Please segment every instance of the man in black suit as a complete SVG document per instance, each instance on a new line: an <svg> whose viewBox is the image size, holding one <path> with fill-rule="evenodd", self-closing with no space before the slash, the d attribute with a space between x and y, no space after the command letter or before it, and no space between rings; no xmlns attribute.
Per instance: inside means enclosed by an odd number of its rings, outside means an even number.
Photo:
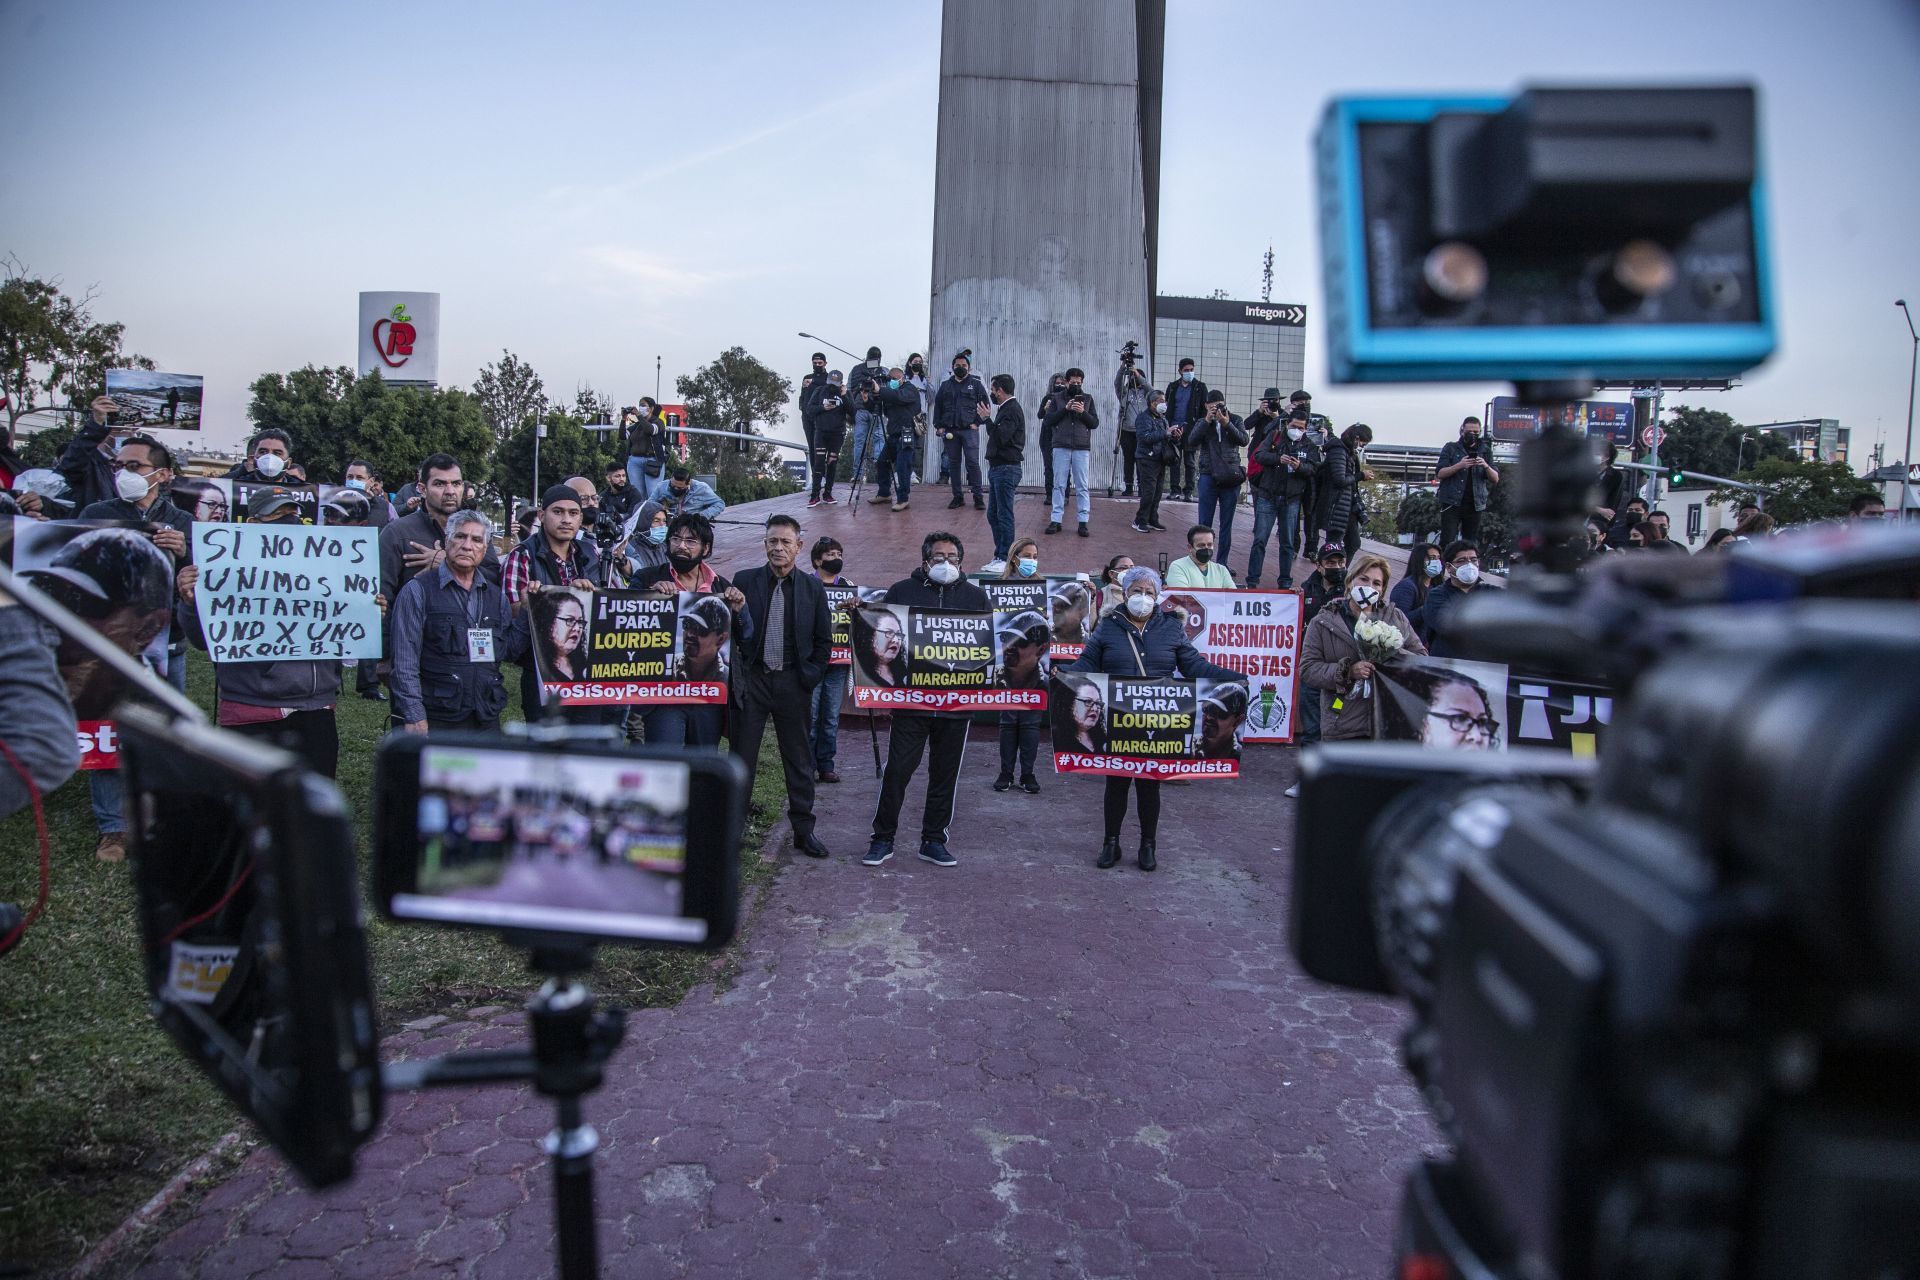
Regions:
<svg viewBox="0 0 1920 1280"><path fill-rule="evenodd" d="M831 856L814 832L815 770L808 717L812 692L824 678L832 648L831 611L819 579L795 571L801 546L801 526L792 516L770 515L765 526L766 565L741 571L733 585L746 598L734 621L734 667L730 690L730 746L753 778L767 721L772 718L782 759L795 849L817 859Z"/></svg>

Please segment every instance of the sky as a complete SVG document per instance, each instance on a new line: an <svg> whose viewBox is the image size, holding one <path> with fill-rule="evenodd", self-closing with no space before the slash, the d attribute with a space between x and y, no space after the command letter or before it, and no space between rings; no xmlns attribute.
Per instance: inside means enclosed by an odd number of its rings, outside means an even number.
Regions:
<svg viewBox="0 0 1920 1280"><path fill-rule="evenodd" d="M439 291L442 384L465 385L505 348L533 364L559 401L587 383L626 403L674 380L737 344L796 381L815 346L799 330L856 351L926 349L941 10L935 0L687 3L235 3L0 0L0 249L73 292L96 286L95 316L126 322L128 346L170 370L206 376L206 443L231 447L246 435L247 384L263 372L353 362L359 290ZM1336 422L1369 421L1381 442L1436 445L1497 389L1486 386L1338 387L1327 385L1308 148L1322 105L1336 94L1508 91L1523 83L1757 82L1772 206L1781 349L1733 391L1688 397L1747 422L1830 416L1853 430L1856 465L1884 437L1890 461L1903 449L1912 343L1893 299L1920 301L1920 178L1910 128L1920 101L1920 3L1915 0L1617 0L1606 7L1507 0L1309 4L1288 0L1168 0L1159 264L1160 292L1259 298L1262 253L1276 252L1274 299L1310 306L1307 385Z"/></svg>

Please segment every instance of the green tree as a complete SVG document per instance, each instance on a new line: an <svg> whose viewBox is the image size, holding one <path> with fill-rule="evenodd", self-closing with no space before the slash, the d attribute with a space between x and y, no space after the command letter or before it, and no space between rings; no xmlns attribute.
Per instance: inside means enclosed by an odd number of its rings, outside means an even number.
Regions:
<svg viewBox="0 0 1920 1280"><path fill-rule="evenodd" d="M781 421L793 384L736 345L691 375L677 377L676 388L688 410L691 426L764 435L761 427ZM783 466L783 458L801 454L765 445L706 436L688 436L688 465L693 471L712 473L717 477L716 491L730 504L793 492L799 488Z"/></svg>
<svg viewBox="0 0 1920 1280"><path fill-rule="evenodd" d="M480 405L483 414L497 441L505 442L511 434L531 420L536 420L546 413L550 404L542 380L531 366L503 347L501 360L483 366L474 384L473 393Z"/></svg>
<svg viewBox="0 0 1920 1280"><path fill-rule="evenodd" d="M308 367L289 374L266 374L253 383L249 415L258 431L274 426L287 431L294 441L294 455L315 479L338 480L349 460L363 459L394 488L413 478L422 460L441 451L461 460L467 479L482 485L491 473L494 439L476 399L464 390L392 386L376 372L356 379L350 369Z"/></svg>
<svg viewBox="0 0 1920 1280"><path fill-rule="evenodd" d="M1741 479L1758 486L1764 494L1763 508L1778 524L1789 525L1845 517L1850 500L1859 493L1878 493L1877 487L1855 475L1844 462L1815 462L1769 457L1742 474ZM1732 504L1750 497L1744 490L1718 489L1712 495L1715 501Z"/></svg>
<svg viewBox="0 0 1920 1280"><path fill-rule="evenodd" d="M1417 540L1436 537L1440 528L1440 515L1437 500L1433 493L1421 489L1410 492L1401 502L1396 514L1395 533L1412 533Z"/></svg>
<svg viewBox="0 0 1920 1280"><path fill-rule="evenodd" d="M153 360L123 349L124 324L94 320L90 308L96 292L90 288L77 299L62 292L58 281L34 278L16 256L8 255L0 261L0 391L4 391L6 442L14 446L16 427L22 417L36 408L82 408L103 391L108 368L155 368ZM35 417L28 426L45 425L51 414Z"/></svg>
<svg viewBox="0 0 1920 1280"><path fill-rule="evenodd" d="M1366 509L1368 516L1365 526L1365 536L1390 544L1397 541L1399 511L1404 499L1402 486L1388 481L1375 481L1364 483Z"/></svg>
<svg viewBox="0 0 1920 1280"><path fill-rule="evenodd" d="M1747 432L1725 412L1679 405L1673 409L1665 425L1666 436L1660 447L1660 463L1667 468L1735 478L1743 468L1765 458L1791 458L1793 450L1783 438L1774 432Z"/></svg>
<svg viewBox="0 0 1920 1280"><path fill-rule="evenodd" d="M493 479L500 492L538 500L533 473L533 448L537 425L544 424L548 433L539 443L539 488L560 482L573 475L584 475L600 487L605 467L618 455L617 432L591 432L584 428L582 416L551 408L539 422L529 419L516 428L496 451Z"/></svg>

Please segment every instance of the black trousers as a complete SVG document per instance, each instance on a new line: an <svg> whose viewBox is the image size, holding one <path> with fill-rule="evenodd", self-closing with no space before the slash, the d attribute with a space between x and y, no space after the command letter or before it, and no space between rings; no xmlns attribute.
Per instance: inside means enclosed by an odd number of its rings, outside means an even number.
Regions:
<svg viewBox="0 0 1920 1280"><path fill-rule="evenodd" d="M1159 506L1162 494L1162 464L1156 460L1139 459L1135 464L1139 488L1139 504L1135 519L1137 523L1150 526L1158 522Z"/></svg>
<svg viewBox="0 0 1920 1280"><path fill-rule="evenodd" d="M1138 798L1138 812L1142 840L1156 840L1161 803L1161 783L1155 780L1107 777L1103 811L1105 836L1109 839L1118 839L1126 813L1130 784L1135 788Z"/></svg>
<svg viewBox="0 0 1920 1280"><path fill-rule="evenodd" d="M746 767L751 787L768 719L774 725L788 797L788 813L796 837L810 833L814 826L815 775L809 721L810 690L803 685L796 669L769 670L758 664L741 662L734 666L729 726L730 748Z"/></svg>
<svg viewBox="0 0 1920 1280"><path fill-rule="evenodd" d="M268 742L296 756L309 770L331 779L336 777L339 746L338 729L334 711L330 708L296 711L278 721L227 726L234 733Z"/></svg>
<svg viewBox="0 0 1920 1280"><path fill-rule="evenodd" d="M882 789L873 824L872 837L877 840L894 840L906 790L923 757L930 750L927 793L922 822L922 842L945 843L953 815L955 790L964 755L970 718L964 715L897 713L892 714Z"/></svg>
<svg viewBox="0 0 1920 1280"><path fill-rule="evenodd" d="M1130 493L1134 487L1136 470L1136 434L1130 427L1118 432L1122 466L1123 488Z"/></svg>
<svg viewBox="0 0 1920 1280"><path fill-rule="evenodd" d="M1171 469L1172 474L1169 492L1179 494L1183 500L1192 500L1197 483L1197 468L1193 438L1194 424L1186 424L1179 442L1180 458Z"/></svg>
<svg viewBox="0 0 1920 1280"><path fill-rule="evenodd" d="M1039 432L1039 446L1044 468L1044 493L1050 495L1053 489L1054 477L1052 454L1052 444L1053 428L1043 422Z"/></svg>
<svg viewBox="0 0 1920 1280"><path fill-rule="evenodd" d="M429 717L427 721L429 732L456 731L494 732L498 730L500 722L498 717L486 718L476 714L458 719L444 720Z"/></svg>
<svg viewBox="0 0 1920 1280"><path fill-rule="evenodd" d="M1014 773L1017 760L1023 778L1034 774L1039 745L1042 712L1001 712L999 722L1000 773L1010 776Z"/></svg>
<svg viewBox="0 0 1920 1280"><path fill-rule="evenodd" d="M1457 504L1441 510L1441 534L1440 543L1442 551L1455 540L1463 537L1478 542L1483 512L1463 505Z"/></svg>

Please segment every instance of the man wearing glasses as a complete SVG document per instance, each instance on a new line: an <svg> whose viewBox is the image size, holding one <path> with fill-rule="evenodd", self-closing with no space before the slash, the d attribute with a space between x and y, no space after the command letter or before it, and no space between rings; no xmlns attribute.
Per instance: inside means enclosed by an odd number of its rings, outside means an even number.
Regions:
<svg viewBox="0 0 1920 1280"><path fill-rule="evenodd" d="M675 596L684 592L717 596L736 616L746 603L742 592L707 563L713 547L713 525L702 515L683 511L669 522L666 541L667 561L636 574L631 587ZM648 745L715 747L719 746L723 707L709 704L670 704L648 707L641 716Z"/></svg>
<svg viewBox="0 0 1920 1280"><path fill-rule="evenodd" d="M895 711L891 715L887 760L869 848L861 863L876 868L892 857L901 808L909 784L925 753L930 755L919 857L942 868L958 865L946 845L952 819L957 780L963 761L970 714ZM957 534L934 531L923 540L923 565L908 578L893 585L884 596L884 603L939 610L988 613L992 609L983 589L962 577L963 547Z"/></svg>
<svg viewBox="0 0 1920 1280"><path fill-rule="evenodd" d="M1429 591L1423 614L1423 625L1430 654L1435 657L1467 657L1446 633L1444 619L1474 591L1480 583L1479 552L1476 541L1457 539L1447 545L1443 554L1446 577L1444 582Z"/></svg>

